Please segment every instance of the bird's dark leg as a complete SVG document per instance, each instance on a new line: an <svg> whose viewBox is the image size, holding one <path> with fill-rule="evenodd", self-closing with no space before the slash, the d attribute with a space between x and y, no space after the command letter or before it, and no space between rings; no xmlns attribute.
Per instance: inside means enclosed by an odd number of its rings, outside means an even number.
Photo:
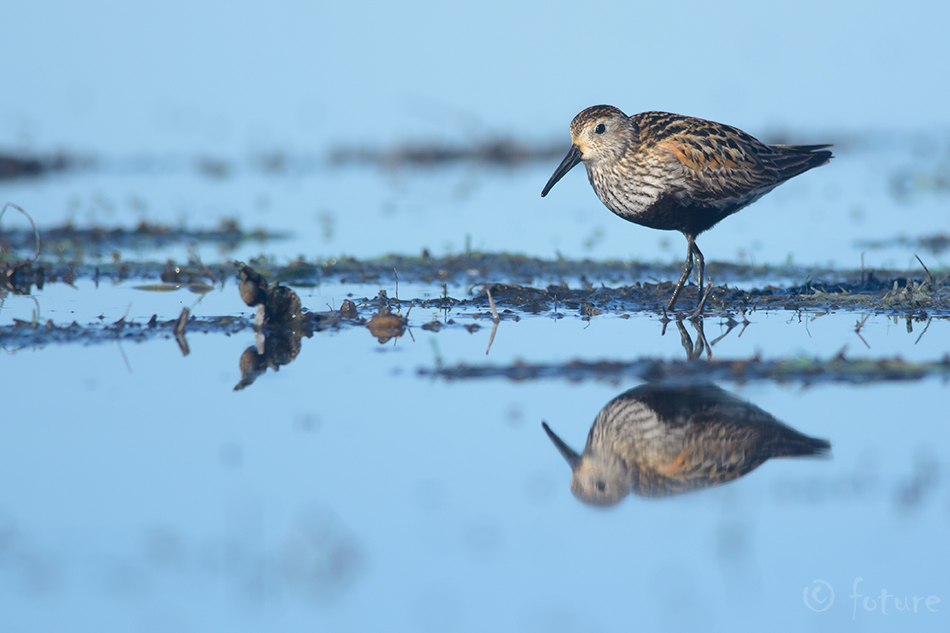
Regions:
<svg viewBox="0 0 950 633"><path fill-rule="evenodd" d="M693 258L694 250L698 252L695 246L695 237L691 235L686 235L688 242L687 256L685 265L683 271L672 296L667 306L667 311L672 311L683 288L688 280L693 268ZM702 256L700 252L700 262L702 262Z"/></svg>
<svg viewBox="0 0 950 633"><path fill-rule="evenodd" d="M697 260L699 288L698 289L698 302L697 307L690 316L691 320L701 318L702 312L706 301L708 297L708 290L704 285L704 258L698 247L693 243L691 250Z"/></svg>
<svg viewBox="0 0 950 633"><path fill-rule="evenodd" d="M691 251L695 258L698 265L698 287L701 295L704 289L704 256L694 241L691 241Z"/></svg>

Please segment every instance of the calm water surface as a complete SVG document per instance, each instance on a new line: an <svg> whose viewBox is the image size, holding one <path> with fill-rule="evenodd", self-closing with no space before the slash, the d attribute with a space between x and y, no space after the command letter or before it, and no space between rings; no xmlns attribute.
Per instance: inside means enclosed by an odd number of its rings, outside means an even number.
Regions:
<svg viewBox="0 0 950 633"><path fill-rule="evenodd" d="M297 359L239 391L240 357L256 340L249 327L230 335L189 332L187 357L173 339L22 347L0 340L0 631L372 630L447 631L781 630L946 631L950 609L947 385L939 379L857 385L824 382L722 381L717 387L808 436L830 441L828 457L771 459L737 481L662 500L631 495L610 509L589 507L570 494L571 470L541 428L543 420L579 452L600 409L641 380L449 380L419 371L458 365L687 359L679 333L655 314L527 315L501 322L488 354L491 321L415 306L405 335L381 344L362 326L304 337ZM478 251L671 263L683 260L683 238L626 224L602 208L580 172L569 174L544 201L538 194L558 160L502 167L457 163L433 169L330 165L332 148L393 149L404 143L466 144L508 135L532 146L568 141L569 119L582 108L605 100L629 110L664 109L726 121L768 140L837 143L833 163L790 182L699 239L715 279L717 262L901 269L923 275L916 254L941 280L948 254L915 241L947 231L950 130L945 83L934 81L934 60L947 59L945 5L870 12L864 5L807 3L788 10L741 2L715 9L603 6L604 15L579 15L575 5L446 11L415 2L393 14L367 9L365 21L331 8L205 6L142 10L94 5L53 11L9 7L7 49L20 57L1 69L0 150L64 151L97 159L89 169L0 183L0 202L17 202L42 226L134 227L141 221L208 229L224 220L289 234L283 239L224 248L199 242L120 251L124 261L224 263L264 255L275 261ZM800 313L752 312L745 330L709 316L703 326L715 360L859 357L938 361L950 350L950 326L858 312ZM204 295L135 289L150 279L116 283L83 279L1 299L0 327L19 319L89 324L176 318L184 306L198 317L252 316L231 278ZM395 279L296 288L313 312L395 290ZM629 80L617 83L616 65L598 63L576 20L603 26L604 56L636 61ZM443 286L402 280L399 297L437 298ZM663 29L644 29L630 39L629 24L679 24L676 47ZM451 318L479 329L422 330L423 323ZM716 41L721 72L696 68ZM746 287L804 282L776 277L737 282ZM282 169L263 168L261 157L277 153L286 160ZM16 214L6 215L0 230L29 226ZM91 252L86 262L112 261L111 251ZM448 287L448 294L463 299L478 288Z"/></svg>

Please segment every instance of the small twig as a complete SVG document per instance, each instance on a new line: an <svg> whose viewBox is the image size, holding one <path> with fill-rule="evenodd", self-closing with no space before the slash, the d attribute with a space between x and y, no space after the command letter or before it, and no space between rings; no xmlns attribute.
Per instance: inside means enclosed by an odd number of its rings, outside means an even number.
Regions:
<svg viewBox="0 0 950 633"><path fill-rule="evenodd" d="M870 316L870 313L869 313L865 315L865 316L862 320L856 323L855 332L859 332L866 322Z"/></svg>
<svg viewBox="0 0 950 633"><path fill-rule="evenodd" d="M713 346L728 335L734 328L738 326L738 323L734 321L729 321L731 322L727 322L727 328L725 332L715 339L709 344L709 349Z"/></svg>
<svg viewBox="0 0 950 633"><path fill-rule="evenodd" d="M499 321L495 319L493 326L488 346L486 350L486 355L488 355L491 347L493 343L498 327Z"/></svg>
<svg viewBox="0 0 950 633"><path fill-rule="evenodd" d="M489 288L486 287L486 293L488 298L493 320L496 324L500 321L500 317L498 313L494 302Z"/></svg>
<svg viewBox="0 0 950 633"><path fill-rule="evenodd" d="M190 315L190 310L185 306L173 329L174 335L184 357L190 354L190 348L185 337L185 331ZM262 304L259 308L263 308Z"/></svg>
<svg viewBox="0 0 950 633"><path fill-rule="evenodd" d="M748 321L744 321L742 325L742 328L737 336L737 338L741 338L741 337L745 330L751 323Z"/></svg>
<svg viewBox="0 0 950 633"><path fill-rule="evenodd" d="M915 341L915 346L920 341L922 337L926 332L933 318L929 318L931 319L928 319L924 329L923 330L920 334Z"/></svg>
<svg viewBox="0 0 950 633"><path fill-rule="evenodd" d="M36 245L34 256L30 261L30 264L34 263L38 258L41 250L39 232L30 214L16 204L10 203L8 201L0 211L0 220L2 218L8 208L14 208L24 215L30 223L33 229Z"/></svg>
<svg viewBox="0 0 950 633"><path fill-rule="evenodd" d="M113 325L117 330L121 330L125 324L125 320L129 313L131 308L131 304L130 302L124 314L120 319L113 323Z"/></svg>
<svg viewBox="0 0 950 633"><path fill-rule="evenodd" d="M931 286L931 287L935 287L934 279L928 268L917 254L914 256L924 269L928 276Z"/></svg>
<svg viewBox="0 0 950 633"><path fill-rule="evenodd" d="M212 279L213 285L218 283L218 279L216 275L207 267L196 253L192 253L192 258L193 256L196 262L203 268Z"/></svg>
<svg viewBox="0 0 950 633"><path fill-rule="evenodd" d="M871 347L863 337L860 332L860 331L871 314L869 312L861 321L856 323L855 332L858 337L865 345L869 350Z"/></svg>
<svg viewBox="0 0 950 633"><path fill-rule="evenodd" d="M184 307L173 329L173 333L177 335L184 333L190 316L190 310L186 307Z"/></svg>
<svg viewBox="0 0 950 633"><path fill-rule="evenodd" d="M121 339L117 339L117 344L121 355L127 367L129 374L133 373L132 367L128 359L123 347L121 343Z"/></svg>
<svg viewBox="0 0 950 633"><path fill-rule="evenodd" d="M395 281L395 297L397 301L399 300L398 293L398 274L396 268L394 267L393 269Z"/></svg>
<svg viewBox="0 0 950 633"><path fill-rule="evenodd" d="M855 332L858 337L865 345L868 349L871 349L871 347L863 337L860 333L860 332L857 331Z"/></svg>

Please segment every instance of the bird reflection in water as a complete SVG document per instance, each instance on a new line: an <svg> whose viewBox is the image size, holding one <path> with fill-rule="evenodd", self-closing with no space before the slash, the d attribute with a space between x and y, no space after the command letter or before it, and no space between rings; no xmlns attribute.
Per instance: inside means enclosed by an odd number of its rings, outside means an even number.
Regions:
<svg viewBox="0 0 950 633"><path fill-rule="evenodd" d="M723 324L726 328L725 332L710 342L706 338L703 326L703 318L690 319L690 323L695 331L696 337L695 343L686 328L682 319L676 319L674 322L680 335L681 343L687 353L687 359L691 361L700 359L705 352L707 359L712 360L712 347L731 333L740 323L730 317ZM739 337L749 324L743 313ZM669 319L664 319L661 336L665 336Z"/></svg>
<svg viewBox="0 0 950 633"><path fill-rule="evenodd" d="M575 452L543 422L542 427L572 468L571 492L580 500L591 505L606 506L615 504L631 493L645 497L665 497L719 485L741 477L771 458L827 454L831 446L827 440L808 437L786 426L761 409L711 384L684 386L646 384L628 391L610 401L595 418L582 455Z"/></svg>

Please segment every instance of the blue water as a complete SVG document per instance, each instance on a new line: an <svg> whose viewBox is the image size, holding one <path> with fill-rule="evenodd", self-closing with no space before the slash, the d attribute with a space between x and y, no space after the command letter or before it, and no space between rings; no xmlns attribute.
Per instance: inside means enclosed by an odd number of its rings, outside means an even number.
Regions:
<svg viewBox="0 0 950 633"><path fill-rule="evenodd" d="M670 500L629 499L608 511L585 507L569 493L570 471L539 426L542 419L579 450L599 409L636 381L446 381L417 374L441 365L585 360L686 359L678 332L651 315L551 318L543 315L502 322L487 356L490 327L427 332L420 325L446 314L416 306L410 315L411 332L382 346L362 327L305 338L298 359L237 392L240 354L255 342L253 334L188 334L189 356L172 340L14 349L0 341L0 631L256 630L563 631L622 629L947 631L950 500L946 485L946 386L938 379L866 386L726 382L722 387L804 433L831 440L831 459L770 461L736 483ZM938 78L950 49L943 32L950 10L939 2L878 8L856 3L670 5L484 4L455 8L435 3L376 5L165 3L151 7L91 2L3 6L5 60L0 66L0 150L66 151L99 159L91 169L0 183L0 201L22 205L38 223L134 227L141 220L208 229L225 218L294 235L229 251L202 244L120 253L125 260L225 262L265 254L277 261L482 250L583 258L678 262L685 248L682 237L629 225L603 209L580 172L571 174L543 201L538 194L557 162L502 168L459 164L433 170L330 166L325 157L335 147L393 148L404 142L467 143L508 136L524 143L568 142L567 124L578 110L603 101L631 111L662 109L728 122L765 139L837 143L833 163L795 179L699 239L708 261L762 263L920 270L915 253L940 277L947 255L897 245L871 250L862 241L931 235L948 227L947 191L938 178L950 160L949 88ZM865 313L756 313L713 346L715 359L818 357L940 359L950 347L947 322L915 323L874 314L854 333ZM142 281L115 284L81 280L2 300L0 326L17 319L85 323L175 318L184 306L197 316L251 315L231 281L203 296L135 290ZM325 285L297 290L312 311L395 288L392 280ZM290 157L288 171L265 171L258 159L271 151ZM439 296L443 288L403 281L399 296ZM194 166L205 157L229 163L228 175L214 178ZM897 611L896 598L919 597L917 611ZM710 317L704 327L710 342L727 329ZM0 229L27 226L8 213Z"/></svg>

